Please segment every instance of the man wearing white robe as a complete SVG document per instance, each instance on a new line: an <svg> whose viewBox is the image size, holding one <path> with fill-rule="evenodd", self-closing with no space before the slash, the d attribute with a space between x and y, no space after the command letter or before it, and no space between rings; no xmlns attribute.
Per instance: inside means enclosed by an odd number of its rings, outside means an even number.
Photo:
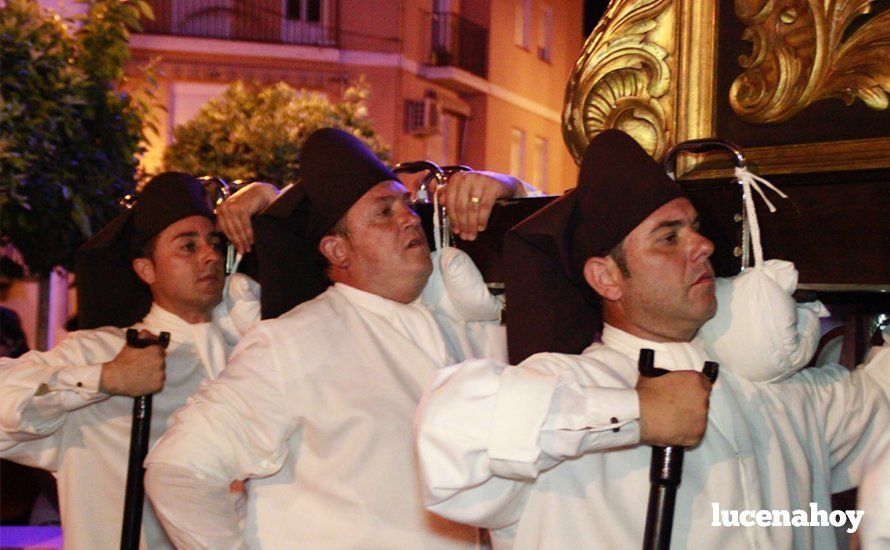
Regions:
<svg viewBox="0 0 890 550"><path fill-rule="evenodd" d="M130 246L138 233L139 242L151 250L133 260L133 268L150 287L154 301L148 314L133 326L145 335L170 332L170 343L165 351L156 345L141 349L125 346L125 329L110 327L74 332L48 352L32 351L16 359L0 359L0 457L51 471L57 478L65 548L78 549L119 548L121 535L133 401L133 397L154 392L150 441L156 441L165 428L169 415L183 404L204 380L216 378L224 366L227 357L243 331L259 317L258 286L246 276L237 273L225 281L217 236L200 181L185 174L165 173L148 183L136 208L124 215L133 218L136 229L122 231L118 237L122 246ZM141 548L171 548L150 506L143 508Z"/></svg>
<svg viewBox="0 0 890 550"><path fill-rule="evenodd" d="M494 548L633 548L642 545L649 488L650 444L687 446L682 481L677 495L672 548L835 548L832 527L724 526L716 511L810 510L812 505L830 513L830 494L857 486L869 448L888 425L889 362L876 361L852 374L839 367L811 368L776 384L751 382L724 368L713 387L700 373L707 355L693 339L699 327L714 314L715 297L710 261L713 245L699 233L697 213L682 193L627 135L608 130L594 138L584 158L578 188L541 212L540 218L558 228L559 254L602 299L605 324L601 339L578 355L540 353L514 367L492 360L471 361L441 370L423 396L416 422L418 450L427 508L446 518L491 529ZM655 379L640 379L636 365L642 348L654 350L655 366L672 372Z"/></svg>
<svg viewBox="0 0 890 550"><path fill-rule="evenodd" d="M440 367L484 353L505 356L503 329L497 326L497 310L488 325L460 319L456 308L440 308L442 274L431 274L434 268L418 217L410 208L408 190L352 135L328 128L309 136L301 155L302 182L290 192L304 194L297 204L298 226L306 228L307 249L320 251L333 287L275 319L263 321L239 344L222 376L198 393L191 404L174 415L170 428L147 457L146 488L173 543L182 548L468 548L476 546L477 530L437 518L423 509L412 439L413 413L425 385ZM247 478L248 501L244 522L226 488L232 480ZM301 267L310 273L287 273L295 285L318 282L326 273L307 260ZM463 207L482 208L480 182L469 181ZM435 298L425 303L420 296L425 286ZM514 190L487 191L492 204L496 194Z"/></svg>

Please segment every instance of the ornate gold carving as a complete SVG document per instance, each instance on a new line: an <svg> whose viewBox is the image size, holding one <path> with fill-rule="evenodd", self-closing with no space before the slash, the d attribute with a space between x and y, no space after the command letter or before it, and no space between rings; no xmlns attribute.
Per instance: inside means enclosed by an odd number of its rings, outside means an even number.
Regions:
<svg viewBox="0 0 890 550"><path fill-rule="evenodd" d="M606 128L619 128L634 137L649 153L658 158L666 151L669 134L667 116L659 99L670 91L670 69L666 61L669 52L650 38L656 26L656 19L672 4L671 0L631 0L612 2L603 18L587 40L568 82L563 115L563 136L573 157L579 162L591 138Z"/></svg>
<svg viewBox="0 0 890 550"><path fill-rule="evenodd" d="M735 14L747 25L742 38L753 43L750 56L740 56L739 63L746 70L733 83L730 90L730 103L734 111L744 120L755 123L778 123L789 119L815 102L829 98L840 98L850 105L857 97L873 110L887 109L890 89L890 10L886 10L867 21L854 31L847 33L855 19L871 11L873 0L735 0Z"/></svg>

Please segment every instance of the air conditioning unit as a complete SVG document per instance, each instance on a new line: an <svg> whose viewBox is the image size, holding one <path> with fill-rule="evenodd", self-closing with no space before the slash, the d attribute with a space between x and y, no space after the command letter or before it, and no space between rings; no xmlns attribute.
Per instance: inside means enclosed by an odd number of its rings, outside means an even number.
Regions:
<svg viewBox="0 0 890 550"><path fill-rule="evenodd" d="M429 135L438 133L439 127L440 113L437 98L433 95L427 95L423 99L418 101L406 100L406 114L405 119L407 132L413 135Z"/></svg>

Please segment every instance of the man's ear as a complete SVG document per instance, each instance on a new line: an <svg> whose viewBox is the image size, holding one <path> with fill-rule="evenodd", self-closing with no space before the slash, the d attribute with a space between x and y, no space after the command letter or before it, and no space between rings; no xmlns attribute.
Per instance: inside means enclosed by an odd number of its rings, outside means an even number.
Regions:
<svg viewBox="0 0 890 550"><path fill-rule="evenodd" d="M590 257L585 263L583 272L585 280L591 288L605 300L616 301L622 297L622 291L619 283L622 277L618 266L611 257Z"/></svg>
<svg viewBox="0 0 890 550"><path fill-rule="evenodd" d="M132 260L132 268L140 279L147 284L150 285L155 282L157 275L152 260L148 258L143 257Z"/></svg>
<svg viewBox="0 0 890 550"><path fill-rule="evenodd" d="M345 237L338 235L326 235L321 240L319 244L319 251L328 261L332 266L344 269L349 266L349 251Z"/></svg>

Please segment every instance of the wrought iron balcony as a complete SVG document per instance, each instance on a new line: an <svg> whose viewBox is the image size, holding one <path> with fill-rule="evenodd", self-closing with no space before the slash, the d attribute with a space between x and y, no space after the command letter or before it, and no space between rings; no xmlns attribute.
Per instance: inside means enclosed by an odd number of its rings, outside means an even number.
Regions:
<svg viewBox="0 0 890 550"><path fill-rule="evenodd" d="M430 46L428 64L435 66L453 66L467 71L483 78L487 78L487 71L489 30L455 14L434 12L429 14L430 20Z"/></svg>
<svg viewBox="0 0 890 550"><path fill-rule="evenodd" d="M144 33L303 45L333 47L338 46L338 34L335 24L338 6L336 0L269 0L259 1L237 0L149 0L155 15L155 21L143 21Z"/></svg>

